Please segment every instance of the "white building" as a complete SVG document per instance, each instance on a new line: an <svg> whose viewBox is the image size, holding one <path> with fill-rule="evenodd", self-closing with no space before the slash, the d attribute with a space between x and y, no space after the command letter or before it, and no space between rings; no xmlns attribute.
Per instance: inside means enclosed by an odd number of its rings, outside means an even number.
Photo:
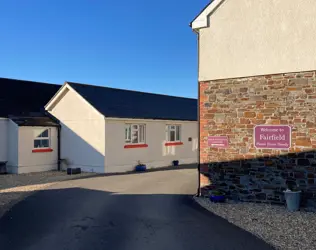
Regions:
<svg viewBox="0 0 316 250"><path fill-rule="evenodd" d="M62 86L58 85L0 78L0 173L5 169L1 166L4 162L8 173L23 173L54 170L69 167L74 168L79 167L84 171L103 173L109 173L131 171L140 162L146 164L148 168L171 166L173 161L179 161L179 164L185 164L196 163L198 154L197 100L193 99L168 96L71 83L66 83Z"/></svg>
<svg viewBox="0 0 316 250"><path fill-rule="evenodd" d="M49 113L60 121L61 129L61 157L64 167L79 167L84 171L103 173L110 173L132 171L138 162L146 164L148 168L170 166L174 160L178 160L180 164L189 164L197 162L198 154L197 100L193 99L168 96L116 89L66 82L58 92L49 102L45 108Z"/></svg>
<svg viewBox="0 0 316 250"><path fill-rule="evenodd" d="M49 84L0 78L0 165L6 164L6 170L8 173L24 173L53 170L58 170L58 122L44 115L44 106L60 87L60 85ZM0 172L1 174L5 169L1 167Z"/></svg>
<svg viewBox="0 0 316 250"><path fill-rule="evenodd" d="M0 118L0 162L6 162L7 172L10 173L23 173L56 170L58 169L58 144L57 137L59 125L47 117L25 117L27 118L20 117L18 118L12 117L10 118Z"/></svg>

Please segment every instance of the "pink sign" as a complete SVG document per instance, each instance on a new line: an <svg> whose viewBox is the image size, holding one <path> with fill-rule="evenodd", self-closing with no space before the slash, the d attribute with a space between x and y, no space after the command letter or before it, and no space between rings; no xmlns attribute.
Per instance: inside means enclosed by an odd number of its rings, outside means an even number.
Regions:
<svg viewBox="0 0 316 250"><path fill-rule="evenodd" d="M289 149L291 146L291 127L289 126L280 125L275 126L271 125L259 125L254 128L254 144L256 148L265 149Z"/></svg>
<svg viewBox="0 0 316 250"><path fill-rule="evenodd" d="M226 136L211 136L209 137L208 138L208 145L213 148L228 148L228 137Z"/></svg>

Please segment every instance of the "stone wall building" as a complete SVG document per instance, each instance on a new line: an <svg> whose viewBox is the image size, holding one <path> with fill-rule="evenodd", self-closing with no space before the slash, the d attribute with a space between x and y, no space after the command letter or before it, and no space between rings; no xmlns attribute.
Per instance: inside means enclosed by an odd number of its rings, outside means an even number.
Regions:
<svg viewBox="0 0 316 250"><path fill-rule="evenodd" d="M209 188L216 188L226 192L228 196L245 201L284 203L283 191L289 185L296 186L303 191L303 201L311 200L316 194L316 49L314 42L316 38L316 2L311 0L301 1L273 0L258 1L236 0L213 0L190 25L198 36L199 60L199 113L200 135L199 152L201 194L207 194ZM260 135L256 132L259 124L277 133L273 135L268 133ZM212 144L213 138L220 140L222 144ZM261 146L259 139L267 140L266 146ZM289 134L281 133L287 126ZM288 139L288 147L281 142Z"/></svg>

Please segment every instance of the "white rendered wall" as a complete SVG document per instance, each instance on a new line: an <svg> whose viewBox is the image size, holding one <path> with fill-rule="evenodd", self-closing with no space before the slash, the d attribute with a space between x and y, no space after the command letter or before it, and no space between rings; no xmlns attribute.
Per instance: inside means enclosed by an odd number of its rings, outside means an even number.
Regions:
<svg viewBox="0 0 316 250"><path fill-rule="evenodd" d="M104 173L105 143L105 129L104 131L105 124L104 117L97 112L96 110L74 91L68 90L62 96L55 106L51 108L50 113L60 121L61 125L61 159L66 159L67 165L62 164L66 167L80 167L82 171Z"/></svg>
<svg viewBox="0 0 316 250"><path fill-rule="evenodd" d="M198 160L198 122L172 121L148 120L137 120L111 119L106 119L106 125L105 129L106 133L106 155L108 156L105 163L105 168L107 173L124 172L133 170L138 161L146 164L148 168L154 168L170 166L173 160L179 160L181 164L187 164L196 163ZM125 144L125 123L146 124L146 144L148 144L148 148L124 148ZM183 145L173 146L165 146L166 138L166 124L180 124L182 128L182 139ZM191 142L188 141L189 137L193 138Z"/></svg>

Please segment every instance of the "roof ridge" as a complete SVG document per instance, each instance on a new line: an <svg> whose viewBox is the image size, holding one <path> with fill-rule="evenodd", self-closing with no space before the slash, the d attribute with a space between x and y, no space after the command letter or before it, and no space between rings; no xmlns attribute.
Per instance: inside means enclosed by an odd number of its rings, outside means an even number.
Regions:
<svg viewBox="0 0 316 250"><path fill-rule="evenodd" d="M74 84L88 86L101 88L105 89L109 89L121 91L127 92L140 93L150 95L162 96L176 98L181 99L198 100L195 98L185 97L179 96L175 96L164 94L153 93L141 91L133 90L123 89L112 87L102 86L89 84L81 83L66 81L66 83L70 84Z"/></svg>

